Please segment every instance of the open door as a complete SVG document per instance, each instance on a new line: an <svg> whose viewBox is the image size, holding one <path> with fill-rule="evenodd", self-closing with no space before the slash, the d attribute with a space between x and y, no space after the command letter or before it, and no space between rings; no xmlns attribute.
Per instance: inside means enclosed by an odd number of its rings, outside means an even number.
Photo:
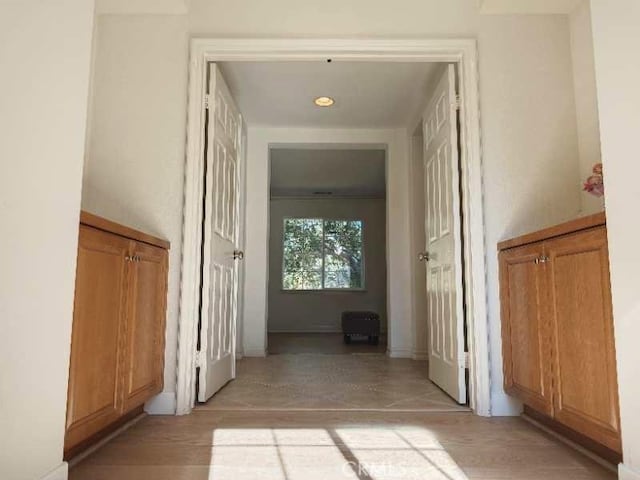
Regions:
<svg viewBox="0 0 640 480"><path fill-rule="evenodd" d="M429 342L428 346L429 378L462 405L467 400L465 366L462 249L457 111L458 105L456 92L455 67L449 64L438 84L424 116L423 125L425 148L425 175L426 249L420 256L426 267L426 278Z"/></svg>
<svg viewBox="0 0 640 480"><path fill-rule="evenodd" d="M230 380L235 378L236 326L238 286L238 262L244 256L238 247L240 235L239 219L241 126L243 121L218 67L212 63L209 67L209 84L207 108L207 136L204 199L203 210L202 291L200 313L200 329L198 361L199 372L198 381L198 401L205 402Z"/></svg>

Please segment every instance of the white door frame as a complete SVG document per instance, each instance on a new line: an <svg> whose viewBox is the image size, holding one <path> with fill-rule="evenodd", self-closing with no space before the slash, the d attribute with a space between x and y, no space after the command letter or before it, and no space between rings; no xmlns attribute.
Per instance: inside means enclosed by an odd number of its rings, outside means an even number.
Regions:
<svg viewBox="0 0 640 480"><path fill-rule="evenodd" d="M203 38L192 39L189 69L187 143L186 158L182 264L176 387L177 401L177 414L188 414L194 405L198 296L200 253L204 135L204 107L206 87L206 63L217 61L310 61L331 58L347 61L375 61L452 62L458 65L460 77L462 150L461 154L463 197L463 224L467 315L469 337L470 377L470 404L475 413L484 416L491 416L488 322L486 308L486 276L483 209L482 166L480 136L477 47L475 39L420 39L390 40L368 39L253 39Z"/></svg>

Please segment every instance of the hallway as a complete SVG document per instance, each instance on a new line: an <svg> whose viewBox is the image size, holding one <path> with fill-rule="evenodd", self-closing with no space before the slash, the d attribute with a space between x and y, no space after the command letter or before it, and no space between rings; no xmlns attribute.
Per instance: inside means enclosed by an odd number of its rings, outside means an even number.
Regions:
<svg viewBox="0 0 640 480"><path fill-rule="evenodd" d="M518 418L480 418L467 413L335 412L302 412L216 411L197 409L192 415L177 417L147 417L71 470L70 479L75 480L334 480L342 479L413 480L612 480L617 476Z"/></svg>
<svg viewBox="0 0 640 480"><path fill-rule="evenodd" d="M480 418L454 402L426 379L426 363L404 359L391 359L381 354L351 354L289 353L260 358L246 358L238 361L238 378L226 386L211 400L186 416L148 416L71 469L71 480L336 480L340 479L363 480L538 480L614 480L615 475L519 418Z"/></svg>

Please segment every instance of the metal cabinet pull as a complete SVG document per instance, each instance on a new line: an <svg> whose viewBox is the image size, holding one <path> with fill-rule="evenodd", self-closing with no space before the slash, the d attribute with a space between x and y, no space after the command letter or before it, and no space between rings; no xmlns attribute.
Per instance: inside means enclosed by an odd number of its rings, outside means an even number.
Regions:
<svg viewBox="0 0 640 480"><path fill-rule="evenodd" d="M418 260L422 262L426 262L430 261L431 258L429 252L422 252L418 254Z"/></svg>
<svg viewBox="0 0 640 480"><path fill-rule="evenodd" d="M535 258L534 263L537 264L542 264L546 263L550 260L548 256L542 255L542 256Z"/></svg>

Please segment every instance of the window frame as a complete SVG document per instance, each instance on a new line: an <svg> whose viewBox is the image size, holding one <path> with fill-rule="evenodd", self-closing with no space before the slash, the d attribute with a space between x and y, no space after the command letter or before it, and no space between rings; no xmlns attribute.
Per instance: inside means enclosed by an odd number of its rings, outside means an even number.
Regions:
<svg viewBox="0 0 640 480"><path fill-rule="evenodd" d="M365 238L365 221L361 218L345 218L323 217L291 216L285 216L282 220L282 233L280 245L282 255L281 261L280 290L285 293L301 294L308 293L343 293L366 292L366 273ZM288 220L318 220L322 222L322 256L321 279L322 288L317 289L289 289L284 287L285 265L285 254L284 250L285 230L285 225ZM325 222L331 222L329 221L356 222L361 222L361 243L362 261L361 286L357 287L339 288L325 288Z"/></svg>

